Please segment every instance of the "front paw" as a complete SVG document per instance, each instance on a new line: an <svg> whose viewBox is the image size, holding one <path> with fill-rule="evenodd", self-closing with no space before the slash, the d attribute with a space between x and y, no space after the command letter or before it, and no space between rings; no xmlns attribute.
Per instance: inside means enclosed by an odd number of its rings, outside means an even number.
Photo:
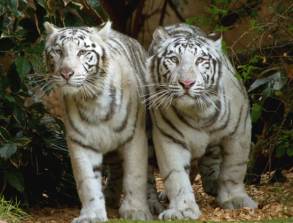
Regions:
<svg viewBox="0 0 293 223"><path fill-rule="evenodd" d="M108 221L107 217L105 216L92 216L82 215L78 217L73 219L74 220L70 223L92 223L103 222Z"/></svg>
<svg viewBox="0 0 293 223"><path fill-rule="evenodd" d="M153 197L148 199L148 203L151 213L155 215L161 213L164 209L163 205L160 203L157 197Z"/></svg>
<svg viewBox="0 0 293 223"><path fill-rule="evenodd" d="M140 204L142 203L137 201L126 199L122 202L120 209L119 210L120 217L125 218L123 219L138 220L152 220L152 215L147 205L148 204Z"/></svg>
<svg viewBox="0 0 293 223"><path fill-rule="evenodd" d="M159 219L162 220L174 220L191 219L198 219L201 214L201 213L198 207L196 206L192 208L186 208L181 210L173 208L168 209L164 211L159 215Z"/></svg>
<svg viewBox="0 0 293 223"><path fill-rule="evenodd" d="M243 196L237 196L233 197L230 199L226 201L220 203L220 205L222 208L229 209L238 209L246 207L247 208L252 208L254 209L258 207L258 204L254 201L247 195Z"/></svg>
<svg viewBox="0 0 293 223"><path fill-rule="evenodd" d="M89 211L90 210L84 210L84 208L81 212L81 215L79 217L72 219L74 220L70 223L93 223L109 221L108 220L105 210L100 210L98 209L94 211L93 210Z"/></svg>
<svg viewBox="0 0 293 223"><path fill-rule="evenodd" d="M125 219L134 220L152 220L152 216L149 210L132 209L128 209L128 210L119 211L120 216Z"/></svg>

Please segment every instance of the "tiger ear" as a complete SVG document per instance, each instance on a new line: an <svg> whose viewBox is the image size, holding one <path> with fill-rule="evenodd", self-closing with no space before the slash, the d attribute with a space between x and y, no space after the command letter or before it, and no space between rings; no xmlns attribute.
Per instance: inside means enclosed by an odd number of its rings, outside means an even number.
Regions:
<svg viewBox="0 0 293 223"><path fill-rule="evenodd" d="M44 25L45 30L47 34L51 34L57 31L58 29L54 24L47 22L45 22Z"/></svg>
<svg viewBox="0 0 293 223"><path fill-rule="evenodd" d="M214 46L217 48L215 49L222 50L222 35L221 37L214 41Z"/></svg>
<svg viewBox="0 0 293 223"><path fill-rule="evenodd" d="M105 22L107 23L101 24L104 26L97 32L103 37L108 37L109 34L111 30L112 22L110 21Z"/></svg>
<svg viewBox="0 0 293 223"><path fill-rule="evenodd" d="M209 36L208 37L211 41L212 39L213 44L217 50L218 49L221 50L222 48L222 34L216 33L211 33L207 35Z"/></svg>
<svg viewBox="0 0 293 223"><path fill-rule="evenodd" d="M170 38L170 36L166 30L163 27L159 27L154 31L153 36L153 40L158 41L163 41L169 38Z"/></svg>

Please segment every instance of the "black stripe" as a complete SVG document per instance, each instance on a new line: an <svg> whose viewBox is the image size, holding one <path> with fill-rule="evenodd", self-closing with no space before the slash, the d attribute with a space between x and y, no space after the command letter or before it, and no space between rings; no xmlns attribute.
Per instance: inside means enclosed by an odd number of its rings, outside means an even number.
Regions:
<svg viewBox="0 0 293 223"><path fill-rule="evenodd" d="M226 109L228 113L227 115L226 113L226 119L223 125L220 126L214 129L210 130L210 133L215 133L215 132L223 130L227 127L230 120L231 110L230 102L229 101L227 105L228 109L228 111L226 107Z"/></svg>
<svg viewBox="0 0 293 223"><path fill-rule="evenodd" d="M135 117L133 130L131 134L127 139L126 137L126 140L118 145L117 148L117 149L125 145L132 140L135 134L135 133L137 126L138 117L139 111L139 102L137 99L136 113Z"/></svg>
<svg viewBox="0 0 293 223"><path fill-rule="evenodd" d="M235 125L233 130L232 131L229 135L229 136L233 136L238 129L239 127L240 121L242 116L243 108L243 104L240 109L240 113L237 120L236 125Z"/></svg>
<svg viewBox="0 0 293 223"><path fill-rule="evenodd" d="M179 170L174 169L170 170L170 172L164 177L163 178L163 182L166 182L171 175L176 172L178 173L182 172Z"/></svg>
<svg viewBox="0 0 293 223"><path fill-rule="evenodd" d="M222 76L222 65L221 61L217 60L218 68L217 66L218 71L217 74L218 74L215 87L218 88L218 87L220 83L219 83Z"/></svg>
<svg viewBox="0 0 293 223"><path fill-rule="evenodd" d="M246 112L245 118L244 121L244 132L246 130L246 126L249 118L250 118L250 106L248 105Z"/></svg>
<svg viewBox="0 0 293 223"><path fill-rule="evenodd" d="M171 135L158 126L157 122L155 119L155 123L154 123L162 135L169 139L170 140L174 143L178 144L179 145L184 149L188 150L188 149L185 142L181 140L175 138ZM152 116L155 118L155 115Z"/></svg>
<svg viewBox="0 0 293 223"><path fill-rule="evenodd" d="M151 74L152 80L151 81L155 83L156 81L157 83L157 77L155 75L155 61L156 63L155 57L153 57L150 62L149 67Z"/></svg>
<svg viewBox="0 0 293 223"><path fill-rule="evenodd" d="M131 110L131 106L132 104L130 98L129 101L127 103L127 108L126 113L120 125L121 126L119 126L115 128L114 129L115 132L121 132L127 125L128 119L129 121L129 117Z"/></svg>
<svg viewBox="0 0 293 223"><path fill-rule="evenodd" d="M161 83L160 66L162 58L161 57L157 57L157 65L156 69L157 73L156 71L158 83Z"/></svg>
<svg viewBox="0 0 293 223"><path fill-rule="evenodd" d="M87 145L80 141L69 136L68 139L72 142L76 144L85 149L90 150L95 152L99 152L99 150L97 148Z"/></svg>
<svg viewBox="0 0 293 223"><path fill-rule="evenodd" d="M114 116L116 104L116 89L112 84L111 87L110 92L111 102L109 106L109 109L107 113L107 114L104 119L101 120L104 121L108 121Z"/></svg>
<svg viewBox="0 0 293 223"><path fill-rule="evenodd" d="M94 165L93 168L93 172L101 172L102 170L102 166L100 165Z"/></svg>
<svg viewBox="0 0 293 223"><path fill-rule="evenodd" d="M86 115L81 111L80 107L81 106L77 107L80 118L80 119L88 124L95 124L93 123L92 123Z"/></svg>
<svg viewBox="0 0 293 223"><path fill-rule="evenodd" d="M64 104L66 115L67 119L68 117L69 124L74 131L80 135L84 137L85 137L85 135L82 131L77 128L75 124L70 115L70 112L68 106L69 106L68 103L67 98L65 95L63 99L64 100Z"/></svg>
<svg viewBox="0 0 293 223"><path fill-rule="evenodd" d="M181 137L185 137L183 135L177 127L165 116L166 115L162 113L161 109L159 109L160 115L167 126L168 124L170 128L171 126L171 129L175 130L175 132L177 132Z"/></svg>
<svg viewBox="0 0 293 223"><path fill-rule="evenodd" d="M191 123L186 120L184 116L180 113L181 112L177 110L175 106L172 105L171 107L174 112L179 120L189 127L193 129L200 130L192 125L191 124Z"/></svg>
<svg viewBox="0 0 293 223"><path fill-rule="evenodd" d="M220 100L217 100L215 103L216 107L218 108L213 116L208 118L209 119L207 123L205 123L205 125L200 128L207 128L213 125L214 123L215 125L215 123L218 118L219 117L222 105Z"/></svg>

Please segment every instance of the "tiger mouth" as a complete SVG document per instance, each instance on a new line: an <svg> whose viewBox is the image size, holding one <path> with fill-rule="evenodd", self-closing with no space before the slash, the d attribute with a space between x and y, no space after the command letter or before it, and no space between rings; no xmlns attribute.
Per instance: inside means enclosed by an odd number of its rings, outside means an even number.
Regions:
<svg viewBox="0 0 293 223"><path fill-rule="evenodd" d="M76 84L65 82L67 83L65 83L59 87L64 88L73 88L71 89L75 88L74 89L80 88L84 85L82 84Z"/></svg>

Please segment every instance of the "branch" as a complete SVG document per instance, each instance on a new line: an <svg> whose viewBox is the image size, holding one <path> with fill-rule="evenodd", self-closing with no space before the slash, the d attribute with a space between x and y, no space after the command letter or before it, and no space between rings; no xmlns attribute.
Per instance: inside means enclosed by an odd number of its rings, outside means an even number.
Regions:
<svg viewBox="0 0 293 223"><path fill-rule="evenodd" d="M131 33L129 33L132 37L136 38L138 35L138 34L143 26L145 18L143 14L143 11L145 0L140 0L139 3L136 8L136 12L134 17L134 21L133 28Z"/></svg>
<svg viewBox="0 0 293 223"><path fill-rule="evenodd" d="M170 0L167 0L167 1L169 5L176 15L178 19L182 22L185 22L185 19L184 18L177 9L175 4Z"/></svg>
<svg viewBox="0 0 293 223"><path fill-rule="evenodd" d="M267 58L273 57L275 58L276 56L281 57L284 59L292 60L293 46L293 42L291 41L292 42L287 42L279 43L278 45L268 46L261 49L258 48L245 51L245 52L234 55L232 58L237 58L240 63L244 63L250 59L253 55L262 55L266 57ZM282 55L286 53L286 57L285 55Z"/></svg>
<svg viewBox="0 0 293 223"><path fill-rule="evenodd" d="M165 0L165 1L162 8L160 17L159 21L159 25L163 25L164 20L166 12L166 11L168 0Z"/></svg>
<svg viewBox="0 0 293 223"><path fill-rule="evenodd" d="M102 5L102 6L109 15L109 16L113 22L114 28L121 32L125 32L128 15L126 15L126 7L124 3L124 1L118 0L120 1L114 0L100 0L100 2Z"/></svg>

